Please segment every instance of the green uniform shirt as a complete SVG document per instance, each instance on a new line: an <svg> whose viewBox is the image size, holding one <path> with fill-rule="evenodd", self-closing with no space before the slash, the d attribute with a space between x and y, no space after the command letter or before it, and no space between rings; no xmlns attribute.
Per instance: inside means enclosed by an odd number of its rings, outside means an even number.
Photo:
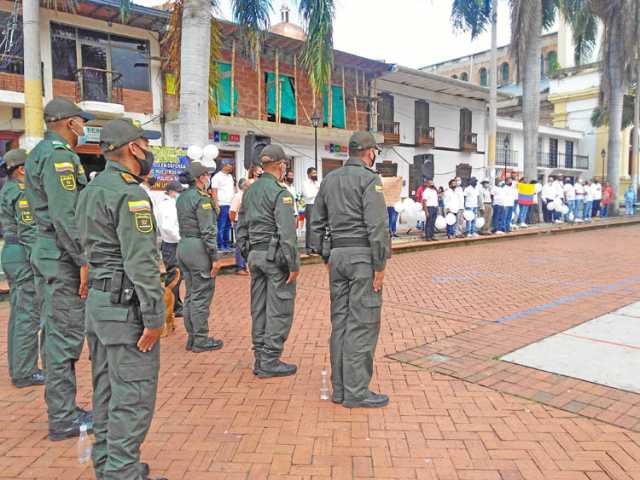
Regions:
<svg viewBox="0 0 640 480"><path fill-rule="evenodd" d="M26 194L26 188L23 183L19 183L20 193L16 205L16 211L18 227L18 240L23 245L31 248L35 243L37 236L37 228L31 207Z"/></svg>
<svg viewBox="0 0 640 480"><path fill-rule="evenodd" d="M78 230L74 217L78 193L87 183L85 174L79 158L70 146L60 136L53 132L47 131L44 138L29 154L26 161L26 194L34 215L38 228L44 231L55 232L59 248L66 250L79 267L86 262L79 240Z"/></svg>
<svg viewBox="0 0 640 480"><path fill-rule="evenodd" d="M311 227L314 247L321 251L321 240L328 226L333 240L340 239L368 239L371 248L374 271L383 271L390 254L388 215L384 198L382 181L377 173L370 169L359 159L350 158L344 166L329 173L322 182L314 204Z"/></svg>
<svg viewBox="0 0 640 480"><path fill-rule="evenodd" d="M124 272L133 283L139 301L143 324L148 328L159 328L165 323L165 311L160 274L160 257L156 242L156 226L150 199L147 194L139 185L141 179L134 177L127 169L112 161L107 161L106 168L79 195L76 217L81 243L86 252L91 281L109 279L113 277L114 272Z"/></svg>
<svg viewBox="0 0 640 480"><path fill-rule="evenodd" d="M5 237L14 236L17 240L18 230L18 218L16 212L18 200L21 194L21 190L18 181L13 179L9 179L0 192L0 222L3 228Z"/></svg>
<svg viewBox="0 0 640 480"><path fill-rule="evenodd" d="M294 208L295 202L293 197L286 187L279 183L273 175L265 172L243 195L241 208L239 214L239 221L237 235L241 245L248 240L251 246L262 245L267 245L275 234L279 237L279 245L286 261L290 272L299 271L299 255L297 246L296 223Z"/></svg>
<svg viewBox="0 0 640 480"><path fill-rule="evenodd" d="M176 202L176 206L179 225L180 238L198 238L202 240L210 257L212 262L215 262L217 257L217 214L210 196L193 185L187 190L180 194Z"/></svg>

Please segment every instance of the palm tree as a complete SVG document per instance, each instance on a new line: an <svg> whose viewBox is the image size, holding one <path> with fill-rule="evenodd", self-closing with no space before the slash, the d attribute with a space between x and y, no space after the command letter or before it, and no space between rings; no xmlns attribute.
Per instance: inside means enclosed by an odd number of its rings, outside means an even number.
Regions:
<svg viewBox="0 0 640 480"><path fill-rule="evenodd" d="M206 143L210 118L215 117L216 109L211 93L217 88L218 73L215 61L219 58L220 40L211 12L217 7L217 0L176 0L169 33L167 37L169 53L166 66L175 71L180 88L181 145L202 144ZM312 88L318 95L330 79L333 63L333 22L335 11L334 0L299 0L299 11L303 19L307 37L300 55L301 64L306 68ZM255 67L266 31L269 27L273 0L232 0L232 14L234 22L238 24L242 36Z"/></svg>
<svg viewBox="0 0 640 480"><path fill-rule="evenodd" d="M607 176L617 195L620 195L620 177L619 160L621 156L621 131L623 127L624 100L634 71L638 69L640 49L640 0L562 0L562 8L573 8L564 15L574 30L574 36L584 34L587 28L576 23L571 15L579 11L599 18L603 26L601 61L601 107L605 114L609 125L608 152ZM618 202L614 202L613 208L615 213Z"/></svg>
<svg viewBox="0 0 640 480"><path fill-rule="evenodd" d="M518 68L518 78L522 82L523 92L524 162L524 176L531 179L537 178L537 153L540 106L539 84L541 75L540 57L541 53L541 37L543 30L552 26L557 10L557 0L510 0L511 16L511 51ZM494 9L488 0L453 0L452 19L456 28L470 31L473 38L486 29L494 14Z"/></svg>

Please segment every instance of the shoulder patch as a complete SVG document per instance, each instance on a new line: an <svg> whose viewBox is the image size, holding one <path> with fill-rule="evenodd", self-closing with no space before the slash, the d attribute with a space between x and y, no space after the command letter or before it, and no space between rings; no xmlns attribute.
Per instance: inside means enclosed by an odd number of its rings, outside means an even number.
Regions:
<svg viewBox="0 0 640 480"><path fill-rule="evenodd" d="M284 196L283 199L283 204L288 205L292 205L293 203L293 198L290 196Z"/></svg>
<svg viewBox="0 0 640 480"><path fill-rule="evenodd" d="M18 206L19 208L24 209L29 208L30 205L29 204L28 200L24 199L20 200L19 199Z"/></svg>
<svg viewBox="0 0 640 480"><path fill-rule="evenodd" d="M63 162L59 163L54 163L54 166L56 173L64 173L68 172L75 173L75 171L74 164L70 162Z"/></svg>
<svg viewBox="0 0 640 480"><path fill-rule="evenodd" d="M64 190L71 191L76 191L76 179L74 173L64 173L58 175L62 186Z"/></svg>
<svg viewBox="0 0 640 480"><path fill-rule="evenodd" d="M121 177L126 183L131 184L136 184L138 183L136 179L131 174L124 172L122 174L121 172Z"/></svg>
<svg viewBox="0 0 640 480"><path fill-rule="evenodd" d="M129 201L128 204L129 210L132 212L149 211L151 210L151 206L149 201L147 200L141 200L137 201Z"/></svg>
<svg viewBox="0 0 640 480"><path fill-rule="evenodd" d="M153 232L154 228L153 222L152 215L150 211L134 211L134 223L137 230L141 233L147 234Z"/></svg>
<svg viewBox="0 0 640 480"><path fill-rule="evenodd" d="M212 204L208 202L204 203L201 204L203 205L201 205L203 209L210 210L212 209Z"/></svg>
<svg viewBox="0 0 640 480"><path fill-rule="evenodd" d="M26 199L23 199L18 201L18 207L20 210L20 223L26 225L31 225L35 222L31 211L29 203Z"/></svg>

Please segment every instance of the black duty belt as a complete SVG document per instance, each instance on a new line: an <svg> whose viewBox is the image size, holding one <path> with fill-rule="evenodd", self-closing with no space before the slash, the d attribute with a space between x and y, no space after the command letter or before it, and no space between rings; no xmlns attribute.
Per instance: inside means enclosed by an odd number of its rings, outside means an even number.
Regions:
<svg viewBox="0 0 640 480"><path fill-rule="evenodd" d="M370 247L370 243L368 239L362 238L342 238L338 239L331 239L331 248L337 248L358 247Z"/></svg>
<svg viewBox="0 0 640 480"><path fill-rule="evenodd" d="M103 279L99 280L92 280L90 283L90 288L93 289L99 290L105 292L110 292L111 290L111 279Z"/></svg>
<svg viewBox="0 0 640 480"><path fill-rule="evenodd" d="M5 244L17 244L19 243L18 236L14 234L5 234L3 238L4 238Z"/></svg>

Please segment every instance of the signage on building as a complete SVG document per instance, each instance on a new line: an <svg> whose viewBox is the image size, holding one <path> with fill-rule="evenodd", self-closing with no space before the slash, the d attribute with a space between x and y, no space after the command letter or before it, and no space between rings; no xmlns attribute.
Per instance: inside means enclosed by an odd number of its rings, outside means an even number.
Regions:
<svg viewBox="0 0 640 480"><path fill-rule="evenodd" d="M100 135L102 127L89 126L85 126L85 135L81 136L78 140L78 144L81 145L89 143L99 143L100 139Z"/></svg>
<svg viewBox="0 0 640 480"><path fill-rule="evenodd" d="M215 143L223 147L234 148L240 148L240 144L241 138L239 134L234 134L226 132L220 131L213 131L210 135L210 139Z"/></svg>
<svg viewBox="0 0 640 480"><path fill-rule="evenodd" d="M398 165L390 161L385 161L375 164L375 168L379 174L383 177L396 177L397 175Z"/></svg>
<svg viewBox="0 0 640 480"><path fill-rule="evenodd" d="M326 144L325 147L325 151L326 151L335 155L333 156L340 157L348 157L348 148L347 146L343 146L336 144Z"/></svg>
<svg viewBox="0 0 640 480"><path fill-rule="evenodd" d="M157 182L153 186L153 190L164 190L167 184L170 182L178 180L178 176L186 167L189 163L189 159L186 155L186 151L182 149L173 147L163 147L151 146L151 150L155 157L151 175L157 178Z"/></svg>

